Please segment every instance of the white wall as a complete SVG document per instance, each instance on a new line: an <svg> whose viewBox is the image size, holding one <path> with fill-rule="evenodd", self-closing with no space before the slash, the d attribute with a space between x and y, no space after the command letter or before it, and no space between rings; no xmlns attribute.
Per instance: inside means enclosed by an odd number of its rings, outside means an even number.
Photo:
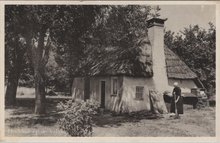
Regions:
<svg viewBox="0 0 220 143"><path fill-rule="evenodd" d="M106 80L106 89L105 94L106 92L105 101L105 108L111 110L116 111L121 110L118 108L123 108L123 111L128 112L144 110L146 110L150 111L151 109L151 105L149 97L149 90L151 89L155 89L154 82L152 78L137 77L133 77L122 76L118 77L118 85L119 95L115 96L112 96L112 85L111 80L116 77L91 77L90 80L90 98L92 98L100 102L101 104L100 85L100 81L104 80L105 82ZM79 78L75 78L73 82L72 91L75 91L73 95L75 99L84 99L84 78L78 77ZM143 96L143 100L139 100L135 98L136 90L136 86L143 86L144 88ZM119 97L121 97L121 101L119 104Z"/></svg>
<svg viewBox="0 0 220 143"><path fill-rule="evenodd" d="M84 78L82 77L76 77L78 78L74 78L72 86L72 97L75 99L82 99L83 101L84 97Z"/></svg>
<svg viewBox="0 0 220 143"><path fill-rule="evenodd" d="M191 88L197 87L193 80L189 79L168 79L169 87L169 91L172 91L174 82L178 82L180 89L181 87L182 92L191 92Z"/></svg>
<svg viewBox="0 0 220 143"><path fill-rule="evenodd" d="M127 106L124 108L127 108L129 112L135 111L146 110L150 110L149 90L150 89L148 85L153 85L151 78L146 78L128 77L124 77L123 80L123 88L122 99L124 106ZM143 86L144 88L143 100L139 100L135 99L136 87L137 86Z"/></svg>
<svg viewBox="0 0 220 143"><path fill-rule="evenodd" d="M112 104L116 104L115 101L115 96L111 96L112 94L112 82L113 78L117 78L118 80L118 91L122 85L122 77L119 77L103 76L95 77L90 77L90 99L93 99L101 103L101 90L100 83L101 81L105 81L105 108L111 110L113 110L112 109L114 105ZM84 100L84 78L82 77L76 77L78 78L74 78L72 88L72 95L74 99L80 99Z"/></svg>
<svg viewBox="0 0 220 143"><path fill-rule="evenodd" d="M90 80L90 98L92 98L98 101L99 101L100 104L101 102L101 81L105 81L105 108L107 109L111 108L109 106L111 91L111 77L109 76L105 76L107 77L91 77Z"/></svg>
<svg viewBox="0 0 220 143"><path fill-rule="evenodd" d="M155 84L155 88L160 92L162 93L167 89L168 85L168 80L167 76L165 59L164 46L164 29L163 25L157 26L159 25L154 25L148 29L148 35L152 46L152 50L153 68L153 79Z"/></svg>

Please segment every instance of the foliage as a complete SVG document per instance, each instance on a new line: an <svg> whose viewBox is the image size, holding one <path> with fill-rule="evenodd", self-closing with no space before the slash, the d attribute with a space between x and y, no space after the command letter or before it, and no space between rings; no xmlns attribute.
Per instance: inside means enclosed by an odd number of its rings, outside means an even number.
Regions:
<svg viewBox="0 0 220 143"><path fill-rule="evenodd" d="M65 91L65 89L69 89L68 87L70 78L69 77L69 73L67 68L68 68L67 66L63 65L63 63L61 64L56 61L56 57L58 54L56 52L56 48L52 48L50 52L48 62L46 66L46 84L49 87L54 87L52 88L56 90L54 91Z"/></svg>
<svg viewBox="0 0 220 143"><path fill-rule="evenodd" d="M105 47L115 46L116 47L120 46L121 49L117 48L125 53L121 59L134 55L134 53L141 52L134 48L139 43L138 39L146 34L147 30L146 20L149 18L152 8L149 6L84 6L77 5L73 6L68 5L64 6L59 5L47 6L19 5L17 6L6 6L6 22L11 25L8 29L13 33L22 37L25 43L27 44L27 38L32 38L32 36L36 41L39 33L43 29L49 30L50 37L53 42L54 48L49 53L54 52L55 62L49 59L47 60L45 74L47 81L46 81L49 86L54 85L57 87L61 87L62 85L66 85L69 87L72 80L75 68L79 65L81 61L86 59L89 60L91 50L97 51L94 53L99 53ZM31 56L30 51L23 51L26 52L26 58L24 61L24 70L21 74L21 81L20 85L28 85L24 82L33 83L33 62L28 61L28 55ZM88 45L94 45L90 49ZM156 7L155 11L158 11L158 7ZM24 50L31 49L26 47ZM9 40L13 38L5 38ZM133 58L135 62L137 60Z"/></svg>
<svg viewBox="0 0 220 143"><path fill-rule="evenodd" d="M84 65L85 69L83 70L86 74L88 71L94 65L89 61L93 61L98 58L97 55L108 53L111 51L115 51L114 58L112 59L118 59L115 61L120 61L120 63L132 63L133 71L130 72L134 73L137 72L145 66L151 65L150 58L142 63L141 64L140 59L143 53L139 47L145 47L142 45L146 45L150 42L147 38L147 26L146 22L150 16L151 6L132 5L122 6L118 5L116 6L109 6L108 8L104 9L94 28L90 30L86 33L82 39L87 47L83 52L84 56L78 66L83 66L83 64L87 63L89 64ZM80 70L80 74L82 74L82 70ZM148 57L150 55L145 55Z"/></svg>
<svg viewBox="0 0 220 143"><path fill-rule="evenodd" d="M74 6L68 5L7 5L5 9L6 17L6 48L7 55L12 55L16 57L14 53L19 53L26 54L28 58L22 60L23 56L18 60L13 61L22 61L22 64L26 64L28 59L32 69L33 69L35 87L36 91L36 97L35 112L38 113L45 112L45 92L45 82L47 77L46 72L46 66L49 60L50 50L53 44L57 47L64 47L67 54L68 58L65 62L70 68L68 71L71 75L71 68L77 63L79 58L81 54L82 49L78 43L80 38L93 24L101 6L92 6L76 5ZM11 95L16 96L17 82L16 82L19 78L19 73L17 69L20 68L20 64L16 64L15 68L10 71L17 70L12 75L16 72L16 81L13 81L15 78L11 78L11 83L15 83L13 87L13 93L8 97L11 97ZM17 46L12 42L15 38L22 41L23 46ZM6 59L6 75L10 69L9 66L12 62ZM7 50L11 47L8 45L13 45L12 50ZM67 78L71 80L71 77ZM53 73L49 75L54 75ZM10 83L7 85L11 85Z"/></svg>
<svg viewBox="0 0 220 143"><path fill-rule="evenodd" d="M148 42L145 38L147 34L147 26L146 21L150 16L151 6L125 5L122 6L88 5L9 5L5 6L6 19L6 53L8 56L13 55L14 51L24 54L21 61L24 66L17 65L16 67L22 68L21 71L21 76L18 76L18 80L20 77L20 85L27 85L27 80L31 84L35 84L37 101L39 105L45 98L45 85L50 85L65 89L71 86L71 81L74 76L76 67L77 67L85 61L91 61L91 57L94 58L101 52L108 49L108 47L115 47L119 59L125 63L129 61L126 60L132 60L133 72L135 72L147 65L151 65L151 61L141 60L145 62L140 64L140 58L142 53L140 48L135 48L142 46ZM6 75L9 74L11 59L6 57ZM18 41L22 41L22 46L17 46L13 42L14 37ZM50 61L51 52L54 52L54 59ZM159 11L158 7L155 11ZM13 47L9 49L11 44Z"/></svg>
<svg viewBox="0 0 220 143"><path fill-rule="evenodd" d="M170 31L166 31L165 38L165 44L181 58L198 76L206 88L210 91L214 88L215 90L215 75L216 61L215 57L216 49L215 42L216 44L216 30L215 26L211 23L209 23L209 27L210 26L208 30L203 29L197 25L193 26L190 25L190 26L186 28L179 34L175 35L175 33Z"/></svg>
<svg viewBox="0 0 220 143"><path fill-rule="evenodd" d="M63 111L64 115L58 122L60 126L60 128L68 133L69 135L74 136L91 136L92 134L93 128L92 130L93 123L92 119L95 114L97 114L97 111L99 106L98 102L97 102L93 100L87 100L86 102L81 100L75 101L70 100L65 103L59 103L58 108L59 109Z"/></svg>

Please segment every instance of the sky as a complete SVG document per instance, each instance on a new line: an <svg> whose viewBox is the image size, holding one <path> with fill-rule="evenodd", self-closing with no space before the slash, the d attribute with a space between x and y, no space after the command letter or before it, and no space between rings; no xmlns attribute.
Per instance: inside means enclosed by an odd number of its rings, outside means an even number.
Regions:
<svg viewBox="0 0 220 143"><path fill-rule="evenodd" d="M170 30L176 33L185 28L183 27L189 27L190 23L191 25L195 25L197 24L201 27L205 29L208 29L209 27L208 23L211 22L215 25L215 5L160 5L161 10L160 12L161 18L168 18L168 19L165 23L166 30Z"/></svg>

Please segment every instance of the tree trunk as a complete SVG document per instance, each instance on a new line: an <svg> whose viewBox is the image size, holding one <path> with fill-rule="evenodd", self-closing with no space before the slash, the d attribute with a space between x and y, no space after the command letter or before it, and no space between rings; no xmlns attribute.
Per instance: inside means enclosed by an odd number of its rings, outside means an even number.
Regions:
<svg viewBox="0 0 220 143"><path fill-rule="evenodd" d="M45 67L48 61L49 56L50 40L48 37L46 46L44 45L45 39L44 40L45 36L46 30L44 27L43 29L40 33L38 41L38 45L35 47L33 43L32 44L30 39L29 41L31 49L31 55L32 63L34 70L35 89L35 114L45 114L46 112L46 105L45 88L45 75L44 77L45 71Z"/></svg>
<svg viewBox="0 0 220 143"><path fill-rule="evenodd" d="M5 101L5 105L8 106L12 106L16 105L16 95L18 83L18 74L19 74L15 68L13 71L12 69L9 73L8 78L7 88L6 90Z"/></svg>
<svg viewBox="0 0 220 143"><path fill-rule="evenodd" d="M45 90L45 85L43 75L43 73L38 72L40 71L35 71L35 114L45 114L46 112L46 105Z"/></svg>
<svg viewBox="0 0 220 143"><path fill-rule="evenodd" d="M7 86L5 97L5 105L8 106L12 106L16 105L16 95L18 83L19 78L21 70L22 70L23 66L23 57L25 52L25 48L23 47L22 47L21 43L17 42L20 40L16 39L12 44L13 50L11 50L13 57L11 59L12 64L9 68ZM16 38L18 38L17 36Z"/></svg>

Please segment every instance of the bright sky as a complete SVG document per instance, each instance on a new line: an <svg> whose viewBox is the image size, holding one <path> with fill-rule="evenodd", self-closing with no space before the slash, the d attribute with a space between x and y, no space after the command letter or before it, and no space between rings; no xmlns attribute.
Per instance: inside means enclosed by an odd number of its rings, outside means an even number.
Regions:
<svg viewBox="0 0 220 143"><path fill-rule="evenodd" d="M168 18L168 19L165 23L166 30L170 30L176 33L185 28L183 27L188 27L191 23L191 25L195 25L197 24L201 27L205 29L208 29L209 27L208 23L211 22L215 25L215 13L216 9L215 5L160 5L161 10L160 13L162 18Z"/></svg>

